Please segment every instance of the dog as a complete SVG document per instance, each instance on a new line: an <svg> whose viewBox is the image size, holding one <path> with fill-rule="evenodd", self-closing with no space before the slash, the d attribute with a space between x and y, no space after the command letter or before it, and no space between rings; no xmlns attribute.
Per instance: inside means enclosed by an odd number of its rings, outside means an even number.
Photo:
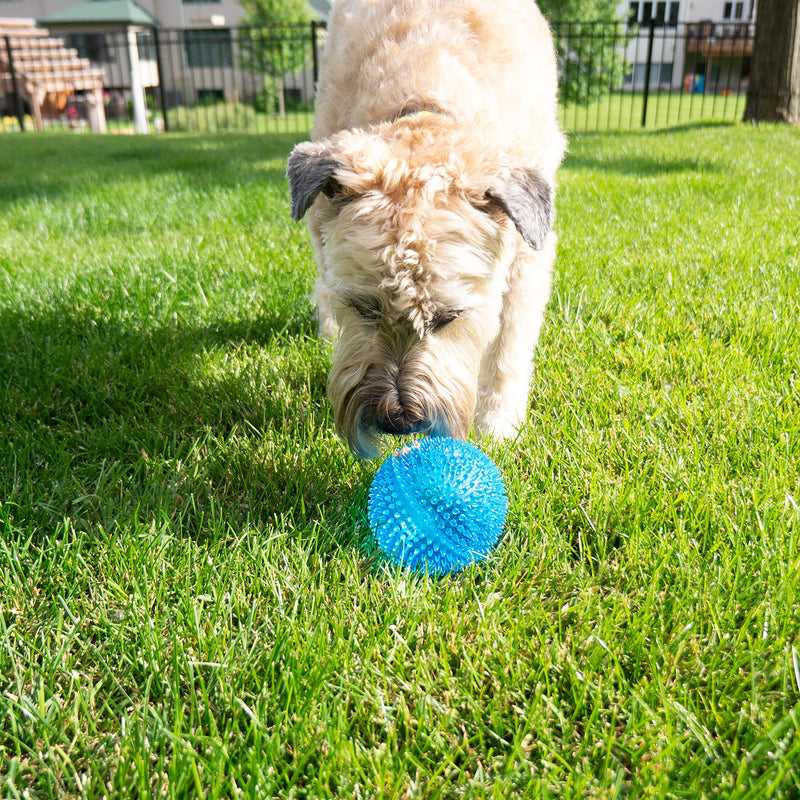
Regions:
<svg viewBox="0 0 800 800"><path fill-rule="evenodd" d="M532 0L339 0L334 4L321 64L311 141L296 145L286 165L294 220L306 216L318 266L315 290L320 334L337 340L327 387L337 431L357 456L377 456L381 434L405 435L419 432L465 438L472 432L501 439L514 435L527 416L533 354L550 291L556 239L553 229L556 173L566 145L557 121L557 64L548 24Z"/></svg>

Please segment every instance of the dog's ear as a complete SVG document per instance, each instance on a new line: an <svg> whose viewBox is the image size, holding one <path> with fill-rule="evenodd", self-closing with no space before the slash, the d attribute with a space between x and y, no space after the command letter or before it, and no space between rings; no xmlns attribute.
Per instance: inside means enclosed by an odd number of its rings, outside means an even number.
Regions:
<svg viewBox="0 0 800 800"><path fill-rule="evenodd" d="M288 159L286 175L289 182L292 202L291 215L294 220L300 220L312 204L320 192L331 198L342 189L335 179L334 174L341 166L332 151L320 144L306 142L296 146Z"/></svg>
<svg viewBox="0 0 800 800"><path fill-rule="evenodd" d="M536 169L520 168L512 170L508 178L487 191L487 197L495 201L510 218L527 244L536 250L542 250L552 225L553 207L553 190L551 186Z"/></svg>

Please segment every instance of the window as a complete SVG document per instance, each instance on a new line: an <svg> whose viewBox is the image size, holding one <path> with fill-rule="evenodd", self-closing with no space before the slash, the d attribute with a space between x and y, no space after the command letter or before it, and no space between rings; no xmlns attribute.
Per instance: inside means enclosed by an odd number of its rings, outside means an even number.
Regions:
<svg viewBox="0 0 800 800"><path fill-rule="evenodd" d="M749 79L751 71L751 57L747 56L742 59L741 80Z"/></svg>
<svg viewBox="0 0 800 800"><path fill-rule="evenodd" d="M728 20L732 19L733 3L731 2L725 2L723 9L723 19Z"/></svg>
<svg viewBox="0 0 800 800"><path fill-rule="evenodd" d="M229 67L233 65L232 47L230 29L209 29L207 30L184 30L184 40L188 67L202 68L221 67Z"/></svg>
<svg viewBox="0 0 800 800"><path fill-rule="evenodd" d="M680 2L670 2L669 7L669 12L668 23L669 27L677 27L679 16L679 12Z"/></svg>
<svg viewBox="0 0 800 800"><path fill-rule="evenodd" d="M198 99L198 103L201 105L212 105L218 102L224 101L224 91L216 89L198 89L197 93Z"/></svg>
<svg viewBox="0 0 800 800"><path fill-rule="evenodd" d="M735 19L742 20L744 15L744 2L736 2L735 7Z"/></svg>
<svg viewBox="0 0 800 800"><path fill-rule="evenodd" d="M641 2L637 0L631 0L628 4L628 10L627 23L628 27L633 27L639 24L648 25L654 20L657 25L662 26L667 25L671 27L676 27L678 23L680 6L680 0L661 0Z"/></svg>
<svg viewBox="0 0 800 800"><path fill-rule="evenodd" d="M65 41L68 46L75 49L80 57L88 59L95 63L104 63L111 64L117 62L117 50L111 38L101 33L73 33L65 36Z"/></svg>
<svg viewBox="0 0 800 800"><path fill-rule="evenodd" d="M650 76L650 88L662 87L666 88L670 86L673 76L673 64L670 62L659 63L654 61L651 65ZM627 79L629 83L632 81L635 89L644 87L647 68L646 63L639 62L634 64L632 73L628 74Z"/></svg>
<svg viewBox="0 0 800 800"><path fill-rule="evenodd" d="M151 31L137 32L137 45L139 60L156 62L156 51L154 38Z"/></svg>

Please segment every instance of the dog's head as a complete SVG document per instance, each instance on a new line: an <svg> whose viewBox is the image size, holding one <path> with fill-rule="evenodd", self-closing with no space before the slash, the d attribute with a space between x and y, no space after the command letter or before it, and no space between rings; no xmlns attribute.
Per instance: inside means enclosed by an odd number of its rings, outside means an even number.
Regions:
<svg viewBox="0 0 800 800"><path fill-rule="evenodd" d="M287 174L292 194L292 217L300 220L307 211L339 336L328 387L338 431L358 455L374 456L376 433L405 434L420 431L466 437L474 416L481 357L498 333L508 270L521 237L534 249L543 248L552 221L552 189L537 170L504 164L497 154L461 133L450 119L411 118L365 131L346 131L320 142L299 144L289 158Z"/></svg>

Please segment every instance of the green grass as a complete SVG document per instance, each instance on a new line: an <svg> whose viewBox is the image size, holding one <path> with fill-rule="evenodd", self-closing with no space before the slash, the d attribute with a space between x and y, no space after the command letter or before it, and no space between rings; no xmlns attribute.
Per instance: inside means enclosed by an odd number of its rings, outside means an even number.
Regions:
<svg viewBox="0 0 800 800"><path fill-rule="evenodd" d="M703 122L736 122L742 119L746 99L745 95L693 94L662 92L654 89L648 97L645 129L653 130ZM571 103L559 106L559 115L563 125L569 131L585 132L641 130L644 99L642 92L613 92L596 101L581 103Z"/></svg>
<svg viewBox="0 0 800 800"><path fill-rule="evenodd" d="M665 132L574 136L560 179L558 273L537 360L529 426L516 443L488 447L506 477L511 499L506 536L487 562L451 579L428 580L388 568L375 559L364 517L365 494L377 464L354 461L335 438L324 390L330 349L313 337L312 258L305 230L290 221L283 169L291 138L246 136L82 137L5 135L0 152L0 798L298 797L794 798L800 795L800 459L800 131L773 127L698 126Z"/></svg>

